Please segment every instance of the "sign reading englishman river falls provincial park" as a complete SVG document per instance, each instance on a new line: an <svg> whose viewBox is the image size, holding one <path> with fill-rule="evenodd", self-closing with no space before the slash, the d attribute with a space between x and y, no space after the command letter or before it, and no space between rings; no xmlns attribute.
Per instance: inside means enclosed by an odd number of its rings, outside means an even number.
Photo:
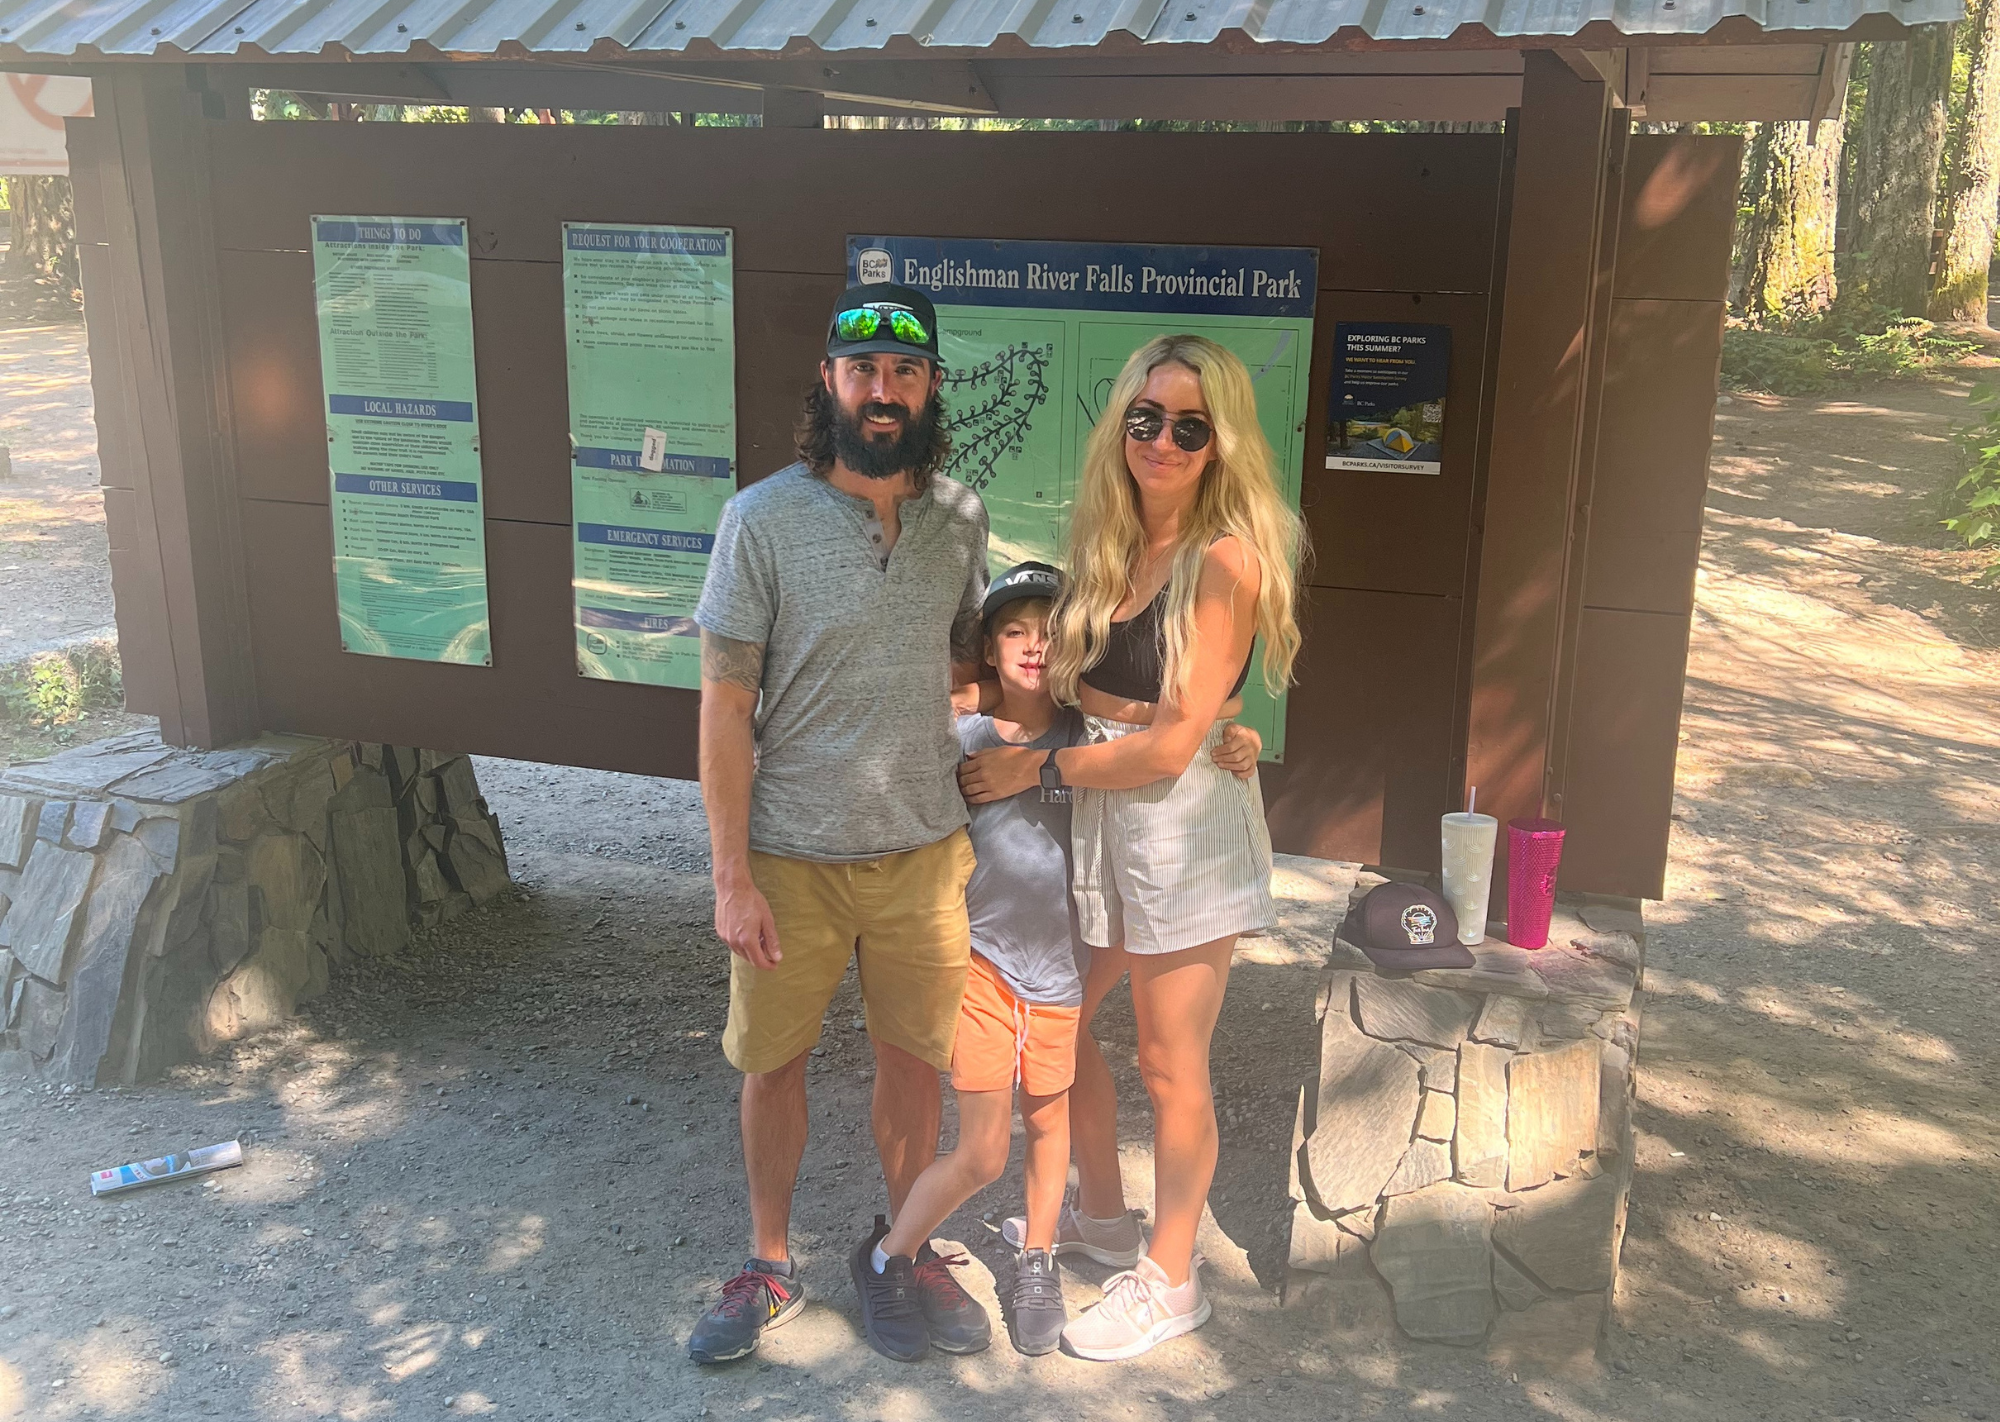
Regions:
<svg viewBox="0 0 2000 1422"><path fill-rule="evenodd" d="M578 672L585 677L694 689L700 686L699 634L693 620L722 508L736 488L736 450L733 240L731 229L571 222L564 224L563 271L572 465L574 596Z"/></svg>
<svg viewBox="0 0 2000 1422"><path fill-rule="evenodd" d="M364 654L476 665L491 665L483 500L466 222L460 219L314 215L312 225L315 294L331 480L330 495L338 608L343 650Z"/></svg>
<svg viewBox="0 0 2000 1422"><path fill-rule="evenodd" d="M1298 507L1319 258L1315 249L1176 246L871 236L848 237L849 269L856 282L895 282L927 293L938 307L946 416L954 447L945 473L979 491L990 515L993 570L1030 558L1058 562L1088 433L1102 415L1114 380L1130 355L1155 335L1189 333L1212 339L1242 358L1253 379L1260 423L1277 456L1277 476L1288 503ZM1269 760L1283 758L1283 700L1268 697L1254 668L1240 720L1261 732Z"/></svg>

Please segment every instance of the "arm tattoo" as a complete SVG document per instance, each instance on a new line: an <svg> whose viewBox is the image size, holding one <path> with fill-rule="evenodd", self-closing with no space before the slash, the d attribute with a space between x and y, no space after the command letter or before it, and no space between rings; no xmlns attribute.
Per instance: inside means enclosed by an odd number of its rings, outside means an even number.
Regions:
<svg viewBox="0 0 2000 1422"><path fill-rule="evenodd" d="M703 678L719 683L733 684L753 693L760 690L765 648L764 644L741 641L724 637L703 629L700 636Z"/></svg>
<svg viewBox="0 0 2000 1422"><path fill-rule="evenodd" d="M955 663L977 665L981 664L983 651L982 619L979 611L975 609L957 615L952 625L950 637L951 657Z"/></svg>

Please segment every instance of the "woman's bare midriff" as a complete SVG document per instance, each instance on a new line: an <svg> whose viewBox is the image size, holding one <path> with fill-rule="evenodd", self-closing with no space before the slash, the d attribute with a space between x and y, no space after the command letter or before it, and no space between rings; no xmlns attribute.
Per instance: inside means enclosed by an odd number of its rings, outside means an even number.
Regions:
<svg viewBox="0 0 2000 1422"><path fill-rule="evenodd" d="M1158 703L1124 699L1108 694L1086 684L1079 683L1079 709L1085 714L1103 719L1142 725L1151 725L1158 714ZM1238 696L1227 699L1217 713L1217 720L1233 719L1243 708L1242 697Z"/></svg>

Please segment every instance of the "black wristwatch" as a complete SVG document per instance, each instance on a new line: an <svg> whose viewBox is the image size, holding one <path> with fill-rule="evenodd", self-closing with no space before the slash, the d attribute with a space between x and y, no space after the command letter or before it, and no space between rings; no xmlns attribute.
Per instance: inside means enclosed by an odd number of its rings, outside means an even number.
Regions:
<svg viewBox="0 0 2000 1422"><path fill-rule="evenodd" d="M1057 760L1058 749L1050 750L1042 765L1039 774L1041 789L1041 798L1044 803L1068 802L1071 798L1071 788L1064 782Z"/></svg>

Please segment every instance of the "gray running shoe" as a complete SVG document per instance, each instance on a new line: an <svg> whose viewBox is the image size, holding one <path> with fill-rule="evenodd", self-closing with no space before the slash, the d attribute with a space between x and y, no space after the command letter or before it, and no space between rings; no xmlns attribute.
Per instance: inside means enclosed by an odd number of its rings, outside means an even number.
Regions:
<svg viewBox="0 0 2000 1422"><path fill-rule="evenodd" d="M1018 1253L1010 1307L1012 1336L1017 1352L1031 1356L1054 1352L1060 1345L1067 1317L1060 1279L1060 1269L1051 1251L1031 1250Z"/></svg>
<svg viewBox="0 0 2000 1422"><path fill-rule="evenodd" d="M689 1357L701 1364L717 1364L745 1357L756 1350L763 1332L789 1321L803 1308L807 1296L803 1285L791 1274L779 1273L779 1267L753 1257L741 1272L724 1283L719 1300L701 1316L688 1339Z"/></svg>
<svg viewBox="0 0 2000 1422"><path fill-rule="evenodd" d="M1088 1220L1075 1207L1073 1197L1067 1195L1059 1215L1052 1253L1057 1256L1081 1255L1103 1265L1120 1269L1130 1269L1136 1266L1145 1249L1146 1239L1136 1214L1128 1210L1120 1222L1107 1226ZM1018 1254L1025 1246L1026 1222L1024 1217L1010 1217L1002 1223L1002 1239Z"/></svg>

